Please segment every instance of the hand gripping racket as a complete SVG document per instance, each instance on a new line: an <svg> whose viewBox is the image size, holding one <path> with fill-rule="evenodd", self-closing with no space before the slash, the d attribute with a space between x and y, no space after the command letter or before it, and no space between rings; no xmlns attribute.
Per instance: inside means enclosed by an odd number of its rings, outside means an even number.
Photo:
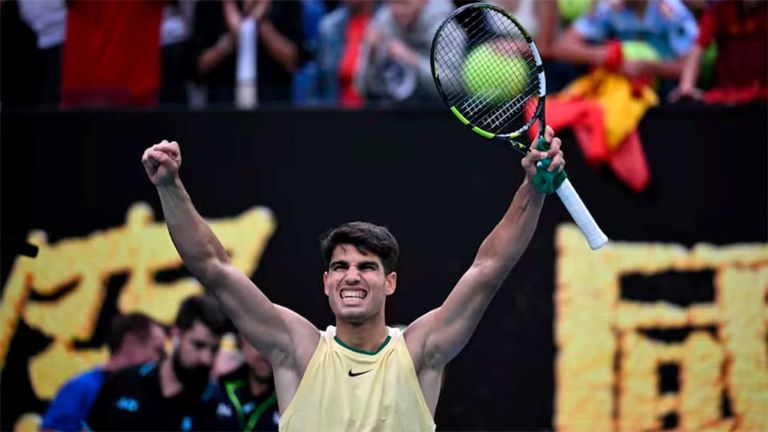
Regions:
<svg viewBox="0 0 768 432"><path fill-rule="evenodd" d="M529 147L516 140L538 122L539 136L536 148L547 151L548 144L544 138L546 82L541 59L531 36L513 17L501 8L485 3L473 3L458 8L439 27L434 37L431 50L431 64L433 76L438 92L448 107L459 120L480 136L508 145L526 155ZM544 193L556 192L594 251L604 245L609 240L596 223L563 171L553 173L546 169L551 161L548 157L538 163L534 185Z"/></svg>

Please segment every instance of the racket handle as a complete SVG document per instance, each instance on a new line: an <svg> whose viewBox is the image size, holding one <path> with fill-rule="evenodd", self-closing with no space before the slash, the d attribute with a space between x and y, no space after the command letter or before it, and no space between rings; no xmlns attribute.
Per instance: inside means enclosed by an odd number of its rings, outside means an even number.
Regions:
<svg viewBox="0 0 768 432"><path fill-rule="evenodd" d="M599 249L607 243L608 238L599 227L579 196L568 179L566 178L556 191L560 199L583 234L588 242L591 249L594 250Z"/></svg>

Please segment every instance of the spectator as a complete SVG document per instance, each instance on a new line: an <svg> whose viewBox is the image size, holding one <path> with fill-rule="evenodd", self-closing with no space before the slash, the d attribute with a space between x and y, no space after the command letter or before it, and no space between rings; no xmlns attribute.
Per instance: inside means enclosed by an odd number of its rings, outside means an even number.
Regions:
<svg viewBox="0 0 768 432"><path fill-rule="evenodd" d="M581 64L601 66L618 71L630 78L648 77L675 80L679 77L685 56L689 53L698 34L697 24L692 14L680 0L600 0L591 13L576 20L557 44L558 55L563 60ZM648 43L656 52L658 60L624 59L621 42L639 41ZM671 80L664 85L663 92L671 87Z"/></svg>
<svg viewBox="0 0 768 432"><path fill-rule="evenodd" d="M36 105L39 101L39 86L37 73L40 69L38 58L37 37L33 30L24 22L19 11L18 1L0 0L0 100L3 108L18 106Z"/></svg>
<svg viewBox="0 0 768 432"><path fill-rule="evenodd" d="M22 18L36 34L40 65L40 102L44 105L58 105L60 98L61 74L61 47L64 42L66 35L67 10L64 0L19 0L18 5L20 14Z"/></svg>
<svg viewBox="0 0 768 432"><path fill-rule="evenodd" d="M62 107L93 106L134 106L147 107L156 105L160 80L160 46L159 37L162 12L166 3L154 0L103 0L97 1L73 0L68 2L67 35L63 51L62 76Z"/></svg>
<svg viewBox="0 0 768 432"><path fill-rule="evenodd" d="M221 337L226 330L227 320L216 301L208 297L196 296L186 299L181 305L173 330L174 348L171 356L158 363L151 363L127 369L112 375L105 381L86 420L88 430L134 431L141 430L217 430L216 408L219 402L217 385L210 378L212 364L218 350Z"/></svg>
<svg viewBox="0 0 768 432"><path fill-rule="evenodd" d="M679 86L670 96L672 100L678 100L685 97L704 100L708 102L746 102L750 100L768 97L768 3L758 0L726 0L711 5L703 14L700 20L700 35L685 64ZM717 56L714 66L714 79L713 88L706 93L696 87L704 51L713 43L717 45Z"/></svg>
<svg viewBox="0 0 768 432"><path fill-rule="evenodd" d="M320 22L327 13L325 2L322 0L301 0L302 6L303 44L304 50L307 58L294 73L293 81L292 98L294 105L303 105L316 104L319 102L318 79L318 66L316 60L318 50Z"/></svg>
<svg viewBox="0 0 768 432"><path fill-rule="evenodd" d="M429 56L433 37L440 24L453 10L453 4L448 0L387 0L374 16L366 37L361 66L357 71L356 84L365 99L389 101L422 103L439 99L432 78Z"/></svg>
<svg viewBox="0 0 768 432"><path fill-rule="evenodd" d="M186 84L190 67L188 44L193 25L195 0L173 0L164 6L160 34L161 56L161 78L159 94L159 103L166 104L186 105L187 100L186 93Z"/></svg>
<svg viewBox="0 0 768 432"><path fill-rule="evenodd" d="M579 68L569 63L560 61L554 43L565 27L564 23L576 15L588 11L590 0L578 2L522 0L492 0L493 3L511 13L534 38L538 50L542 58L546 76L547 92L552 93L559 91L582 72ZM568 4L568 10L561 7Z"/></svg>
<svg viewBox="0 0 768 432"><path fill-rule="evenodd" d="M225 430L250 432L255 431L278 431L279 415L271 365L267 361L264 356L242 337L240 337L240 346L244 361L238 369L221 377L220 384L223 391L222 402L225 407L218 410L221 423L220 429Z"/></svg>
<svg viewBox="0 0 768 432"><path fill-rule="evenodd" d="M303 47L302 3L297 1L248 0L237 3L233 0L223 0L219 2L204 1L197 4L193 36L197 78L207 91L207 102L217 104L231 104L235 101L236 53L242 24L251 17L255 23L255 37L257 42L255 67L259 102L285 102L291 100L293 74L306 57Z"/></svg>
<svg viewBox="0 0 768 432"><path fill-rule="evenodd" d="M212 378L217 379L232 372L242 365L243 361L243 356L239 346L239 338L237 334L230 331L222 336L219 351L212 367Z"/></svg>
<svg viewBox="0 0 768 432"><path fill-rule="evenodd" d="M361 57L364 35L378 3L368 0L345 0L343 4L327 15L320 21L320 28L318 52L319 82L320 101L327 104L338 104L345 107L361 107L364 101L354 84L354 78L357 72L361 67Z"/></svg>
<svg viewBox="0 0 768 432"><path fill-rule="evenodd" d="M157 361L163 357L166 335L162 326L140 312L116 317L111 322L108 344L110 356L106 364L78 375L64 384L50 404L42 420L41 430L83 431L83 421L90 410L106 376L121 369L149 362Z"/></svg>

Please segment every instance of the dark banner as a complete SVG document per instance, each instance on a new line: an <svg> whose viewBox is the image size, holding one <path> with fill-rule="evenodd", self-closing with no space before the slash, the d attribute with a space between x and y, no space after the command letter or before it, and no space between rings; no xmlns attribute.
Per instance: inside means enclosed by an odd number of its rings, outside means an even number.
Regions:
<svg viewBox="0 0 768 432"><path fill-rule="evenodd" d="M388 323L406 325L441 302L472 261L476 248L502 215L523 177L517 153L464 130L447 111L294 111L2 113L2 226L3 302L0 311L0 428L5 431L33 424L63 380L105 359L106 324L114 313L141 310L169 323L181 298L200 289L182 267L163 226L159 201L139 162L145 147L164 139L179 141L183 153L182 177L200 213L208 218L237 263L274 302L290 307L322 329L334 322L320 283L323 269L318 242L324 231L345 221L364 220L388 226L398 239L402 249L397 291L387 302ZM571 181L613 243L599 252L591 252L570 224L568 213L555 196L548 198L533 242L502 287L466 348L447 368L436 420L440 430L594 430L766 428L766 293L768 289L768 198L766 105L729 108L667 107L651 110L639 128L651 170L651 185L638 195L621 184L608 169L587 167L570 132L561 130ZM39 258L16 257L13 239L27 240L40 246Z"/></svg>

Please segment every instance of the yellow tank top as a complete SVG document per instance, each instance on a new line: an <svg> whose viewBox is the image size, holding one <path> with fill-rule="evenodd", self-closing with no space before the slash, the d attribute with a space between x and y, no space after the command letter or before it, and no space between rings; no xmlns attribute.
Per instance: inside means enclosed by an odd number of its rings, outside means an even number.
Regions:
<svg viewBox="0 0 768 432"><path fill-rule="evenodd" d="M279 430L284 432L297 431L331 432L336 431L434 431L436 427L421 390L413 362L400 329L388 328L388 338L376 353L365 353L344 345L341 341L335 338L335 326L329 326L321 335L319 343L309 363L295 395L280 419Z"/></svg>

